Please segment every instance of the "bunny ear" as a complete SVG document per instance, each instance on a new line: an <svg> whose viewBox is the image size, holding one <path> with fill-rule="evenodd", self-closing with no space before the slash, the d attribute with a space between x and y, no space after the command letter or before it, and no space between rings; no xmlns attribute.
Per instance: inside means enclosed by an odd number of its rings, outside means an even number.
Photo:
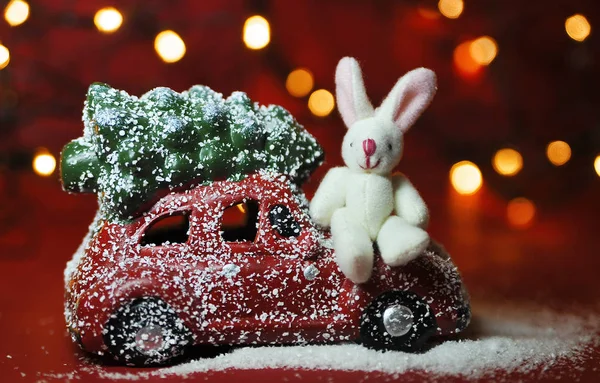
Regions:
<svg viewBox="0 0 600 383"><path fill-rule="evenodd" d="M374 110L367 96L365 89L361 71L358 62L353 58L349 57L345 57L340 60L337 67L335 76L336 88L336 94L338 109L345 123L348 128L357 121L373 115Z"/></svg>
<svg viewBox="0 0 600 383"><path fill-rule="evenodd" d="M419 68L409 72L400 78L390 93L377 110L377 115L389 120L391 119L398 128L404 133L410 128L430 103L437 90L436 80L436 76L434 72L425 68Z"/></svg>

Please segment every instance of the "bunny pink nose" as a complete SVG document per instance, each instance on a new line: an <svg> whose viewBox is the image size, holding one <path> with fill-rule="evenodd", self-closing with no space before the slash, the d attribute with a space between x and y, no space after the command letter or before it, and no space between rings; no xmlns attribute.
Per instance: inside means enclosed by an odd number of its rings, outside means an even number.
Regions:
<svg viewBox="0 0 600 383"><path fill-rule="evenodd" d="M366 157L370 157L371 156L375 153L376 149L376 144L374 140L372 139L367 139L362 142L363 149Z"/></svg>

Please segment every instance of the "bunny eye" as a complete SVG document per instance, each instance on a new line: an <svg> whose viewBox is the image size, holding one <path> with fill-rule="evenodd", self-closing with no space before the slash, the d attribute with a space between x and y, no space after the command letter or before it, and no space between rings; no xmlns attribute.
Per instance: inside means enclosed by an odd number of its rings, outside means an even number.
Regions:
<svg viewBox="0 0 600 383"><path fill-rule="evenodd" d="M392 148L392 144L390 143L388 143L388 150L390 150L391 152Z"/></svg>
<svg viewBox="0 0 600 383"><path fill-rule="evenodd" d="M348 145L351 147L353 147L353 143L352 142Z"/></svg>

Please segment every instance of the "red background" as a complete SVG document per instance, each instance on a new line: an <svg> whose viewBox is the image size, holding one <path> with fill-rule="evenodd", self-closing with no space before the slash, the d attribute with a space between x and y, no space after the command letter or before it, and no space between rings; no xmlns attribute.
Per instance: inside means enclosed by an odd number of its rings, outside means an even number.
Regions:
<svg viewBox="0 0 600 383"><path fill-rule="evenodd" d="M312 70L317 87L333 90L333 73L338 59L348 54L361 60L369 94L377 105L403 72L422 65L437 71L440 89L432 105L407 136L405 156L400 167L420 190L432 209L431 233L450 250L475 300L534 302L567 311L576 306L598 311L598 218L600 211L600 178L593 172L592 161L600 152L598 37L594 28L600 25L600 9L596 1L466 1L464 13L457 20L423 18L420 8L436 9L436 1L173 1L41 1L32 2L30 20L15 29L0 20L0 41L11 50L11 62L0 74L0 373L8 381L37 381L40 373L73 371L88 363L75 352L65 334L62 313L62 269L78 245L94 215L95 197L63 194L56 175L43 179L30 172L30 154L42 145L57 156L63 144L82 133L80 113L88 84L101 80L136 95L158 86L169 86L180 92L199 82L227 95L234 90L245 90L256 102L282 104L326 147L327 161L306 186L309 196L329 166L341 164L338 147L345 127L336 113L322 119L310 115L305 99L295 99L285 92L285 76L299 65ZM453 66L453 50L461 41L488 34L498 41L499 54L491 65L468 77ZM395 379L377 374L302 371L299 379L294 371L227 371L208 375L216 380L320 379L327 380ZM480 165L485 185L474 197L461 197L451 190L447 176L452 163L467 159ZM271 22L272 42L264 51L249 51L240 41L245 18L259 12ZM153 41L156 32L174 28L187 44L187 55L177 63L165 64L154 54ZM538 206L535 221L528 229L511 228L505 218L507 201L516 196L528 197ZM524 157L524 170L515 177L503 178L492 171L491 158L496 149L507 146L517 148ZM109 35L99 33L91 22L95 11L106 5L117 6L126 18L121 30ZM571 40L564 31L564 19L575 13L584 13L592 25L592 35L581 44ZM549 164L544 154L546 144L553 139L567 140L573 149L573 159L559 169ZM584 362L583 380L594 381L600 361L599 350L591 350ZM548 379L565 372L563 367L542 374L510 375L509 379ZM399 380L423 380L426 373L410 373Z"/></svg>

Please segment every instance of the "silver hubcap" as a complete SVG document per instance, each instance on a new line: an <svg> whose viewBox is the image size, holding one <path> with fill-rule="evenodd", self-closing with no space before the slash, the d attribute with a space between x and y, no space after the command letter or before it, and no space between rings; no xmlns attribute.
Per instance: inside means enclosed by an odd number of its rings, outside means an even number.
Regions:
<svg viewBox="0 0 600 383"><path fill-rule="evenodd" d="M391 336L395 337L402 336L408 333L413 326L414 318L412 311L408 307L401 305L393 305L386 309L383 314L383 322L385 329Z"/></svg>
<svg viewBox="0 0 600 383"><path fill-rule="evenodd" d="M164 340L161 326L156 326L150 325L142 328L136 333L135 344L136 349L140 352L144 354L152 354L153 352L160 351L164 346Z"/></svg>

